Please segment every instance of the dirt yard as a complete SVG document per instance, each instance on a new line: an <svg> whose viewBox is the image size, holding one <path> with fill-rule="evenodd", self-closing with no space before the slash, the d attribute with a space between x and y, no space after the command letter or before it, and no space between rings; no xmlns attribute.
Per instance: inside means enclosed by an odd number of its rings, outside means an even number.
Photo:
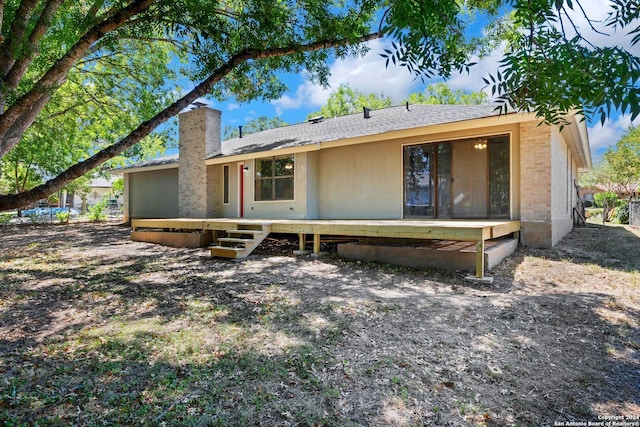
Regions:
<svg viewBox="0 0 640 427"><path fill-rule="evenodd" d="M280 253L270 247L244 261L211 259L205 250L175 249L128 240L129 229L113 225L76 224L67 226L0 226L0 425L26 425L363 426L501 426L578 425L615 419L640 426L640 237L625 227L597 226L575 230L553 250L521 249L490 273L496 279L492 285L466 283L461 272L423 271L346 261L331 255L317 260Z"/></svg>

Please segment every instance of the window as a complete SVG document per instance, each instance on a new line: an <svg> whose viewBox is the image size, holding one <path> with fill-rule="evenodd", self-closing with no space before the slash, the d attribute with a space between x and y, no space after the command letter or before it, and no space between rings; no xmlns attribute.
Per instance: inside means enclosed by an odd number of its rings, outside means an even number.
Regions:
<svg viewBox="0 0 640 427"><path fill-rule="evenodd" d="M433 172L434 164L434 144L424 144L404 147L404 179L405 183L404 194L404 213L405 217L432 217L434 214L433 202L434 198L434 176Z"/></svg>
<svg viewBox="0 0 640 427"><path fill-rule="evenodd" d="M294 176L295 164L293 155L289 155L259 159L256 160L255 175L255 201L281 200L294 200Z"/></svg>
<svg viewBox="0 0 640 427"><path fill-rule="evenodd" d="M223 168L223 203L225 204L229 204L229 173L230 169L229 165L224 165Z"/></svg>

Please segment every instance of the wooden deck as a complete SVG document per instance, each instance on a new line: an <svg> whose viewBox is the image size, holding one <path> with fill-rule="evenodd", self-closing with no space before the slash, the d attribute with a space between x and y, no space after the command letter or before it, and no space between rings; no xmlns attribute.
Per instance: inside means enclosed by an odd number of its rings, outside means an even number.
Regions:
<svg viewBox="0 0 640 427"><path fill-rule="evenodd" d="M236 230L239 225L246 226L268 225L272 233L299 234L301 249L305 247L306 235L314 235L314 253L320 253L320 235L365 237L406 238L411 239L450 240L476 242L476 277L480 278L484 277L484 251L485 241L520 232L520 221L500 220L445 220L441 221L429 220L299 220L216 218L195 219L185 218L173 219L132 219L132 232L148 229L170 231L214 230L219 231Z"/></svg>

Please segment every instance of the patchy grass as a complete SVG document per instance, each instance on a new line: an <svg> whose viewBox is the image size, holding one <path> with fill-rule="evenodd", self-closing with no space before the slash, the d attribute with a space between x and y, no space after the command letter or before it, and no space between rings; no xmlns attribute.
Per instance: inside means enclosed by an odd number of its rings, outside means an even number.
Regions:
<svg viewBox="0 0 640 427"><path fill-rule="evenodd" d="M352 426L363 425L552 425L555 421L596 420L598 415L640 415L640 299L640 238L626 227L597 227L576 230L552 250L522 249L492 272L496 281L490 286L467 283L456 273L414 270L327 258L320 260L284 256L275 252L238 262L208 258L205 251L170 248L128 241L128 229L109 225L86 224L69 227L0 227L0 425L165 425L169 426L302 425Z"/></svg>

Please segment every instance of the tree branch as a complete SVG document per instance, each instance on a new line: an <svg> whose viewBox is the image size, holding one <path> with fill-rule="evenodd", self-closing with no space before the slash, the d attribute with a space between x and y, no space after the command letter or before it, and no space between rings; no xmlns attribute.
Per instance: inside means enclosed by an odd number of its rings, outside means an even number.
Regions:
<svg viewBox="0 0 640 427"><path fill-rule="evenodd" d="M95 19L97 16L97 14L100 9L103 5L104 4L104 0L96 0L92 5L89 10L85 18L86 21L90 21Z"/></svg>
<svg viewBox="0 0 640 427"><path fill-rule="evenodd" d="M81 101L83 102L78 102L67 107L59 111L50 114L44 119L46 120L50 120L60 116L64 115L80 106L84 105L87 102Z"/></svg>
<svg viewBox="0 0 640 427"><path fill-rule="evenodd" d="M124 8L118 11L87 31L67 53L54 64L35 85L31 90L21 97L5 111L0 116L0 158L18 143L23 133L33 122L58 86L64 83L69 72L75 64L86 52L90 46L109 32L123 25L128 19L145 11L153 4L154 0L136 0Z"/></svg>
<svg viewBox="0 0 640 427"><path fill-rule="evenodd" d="M0 0L0 46L2 46L4 42L4 38L2 35L3 18L4 14L4 10L5 0Z"/></svg>
<svg viewBox="0 0 640 427"><path fill-rule="evenodd" d="M39 0L23 0L19 6L10 28L9 37L4 42L0 49L0 75L3 79L15 62L15 57L26 31L28 22L32 12Z"/></svg>
<svg viewBox="0 0 640 427"><path fill-rule="evenodd" d="M64 0L49 0L45 6L33 30L29 36L25 46L26 50L29 54L23 54L21 58L17 60L6 75L5 83L10 89L15 89L29 66L35 58L39 55L40 47L40 40L49 26L51 18Z"/></svg>
<svg viewBox="0 0 640 427"><path fill-rule="evenodd" d="M374 32L360 37L356 40L332 39L324 40L302 45L292 45L283 47L260 50L254 49L245 49L232 56L222 65L191 91L152 118L142 123L127 136L118 142L98 152L83 162L79 162L49 181L21 194L11 195L0 195L0 211L21 207L39 199L44 198L57 191L73 180L85 174L134 145L153 131L158 126L177 114L199 98L207 94L213 86L240 65L250 61L285 56L298 53L305 53L365 42L382 37L382 33Z"/></svg>

